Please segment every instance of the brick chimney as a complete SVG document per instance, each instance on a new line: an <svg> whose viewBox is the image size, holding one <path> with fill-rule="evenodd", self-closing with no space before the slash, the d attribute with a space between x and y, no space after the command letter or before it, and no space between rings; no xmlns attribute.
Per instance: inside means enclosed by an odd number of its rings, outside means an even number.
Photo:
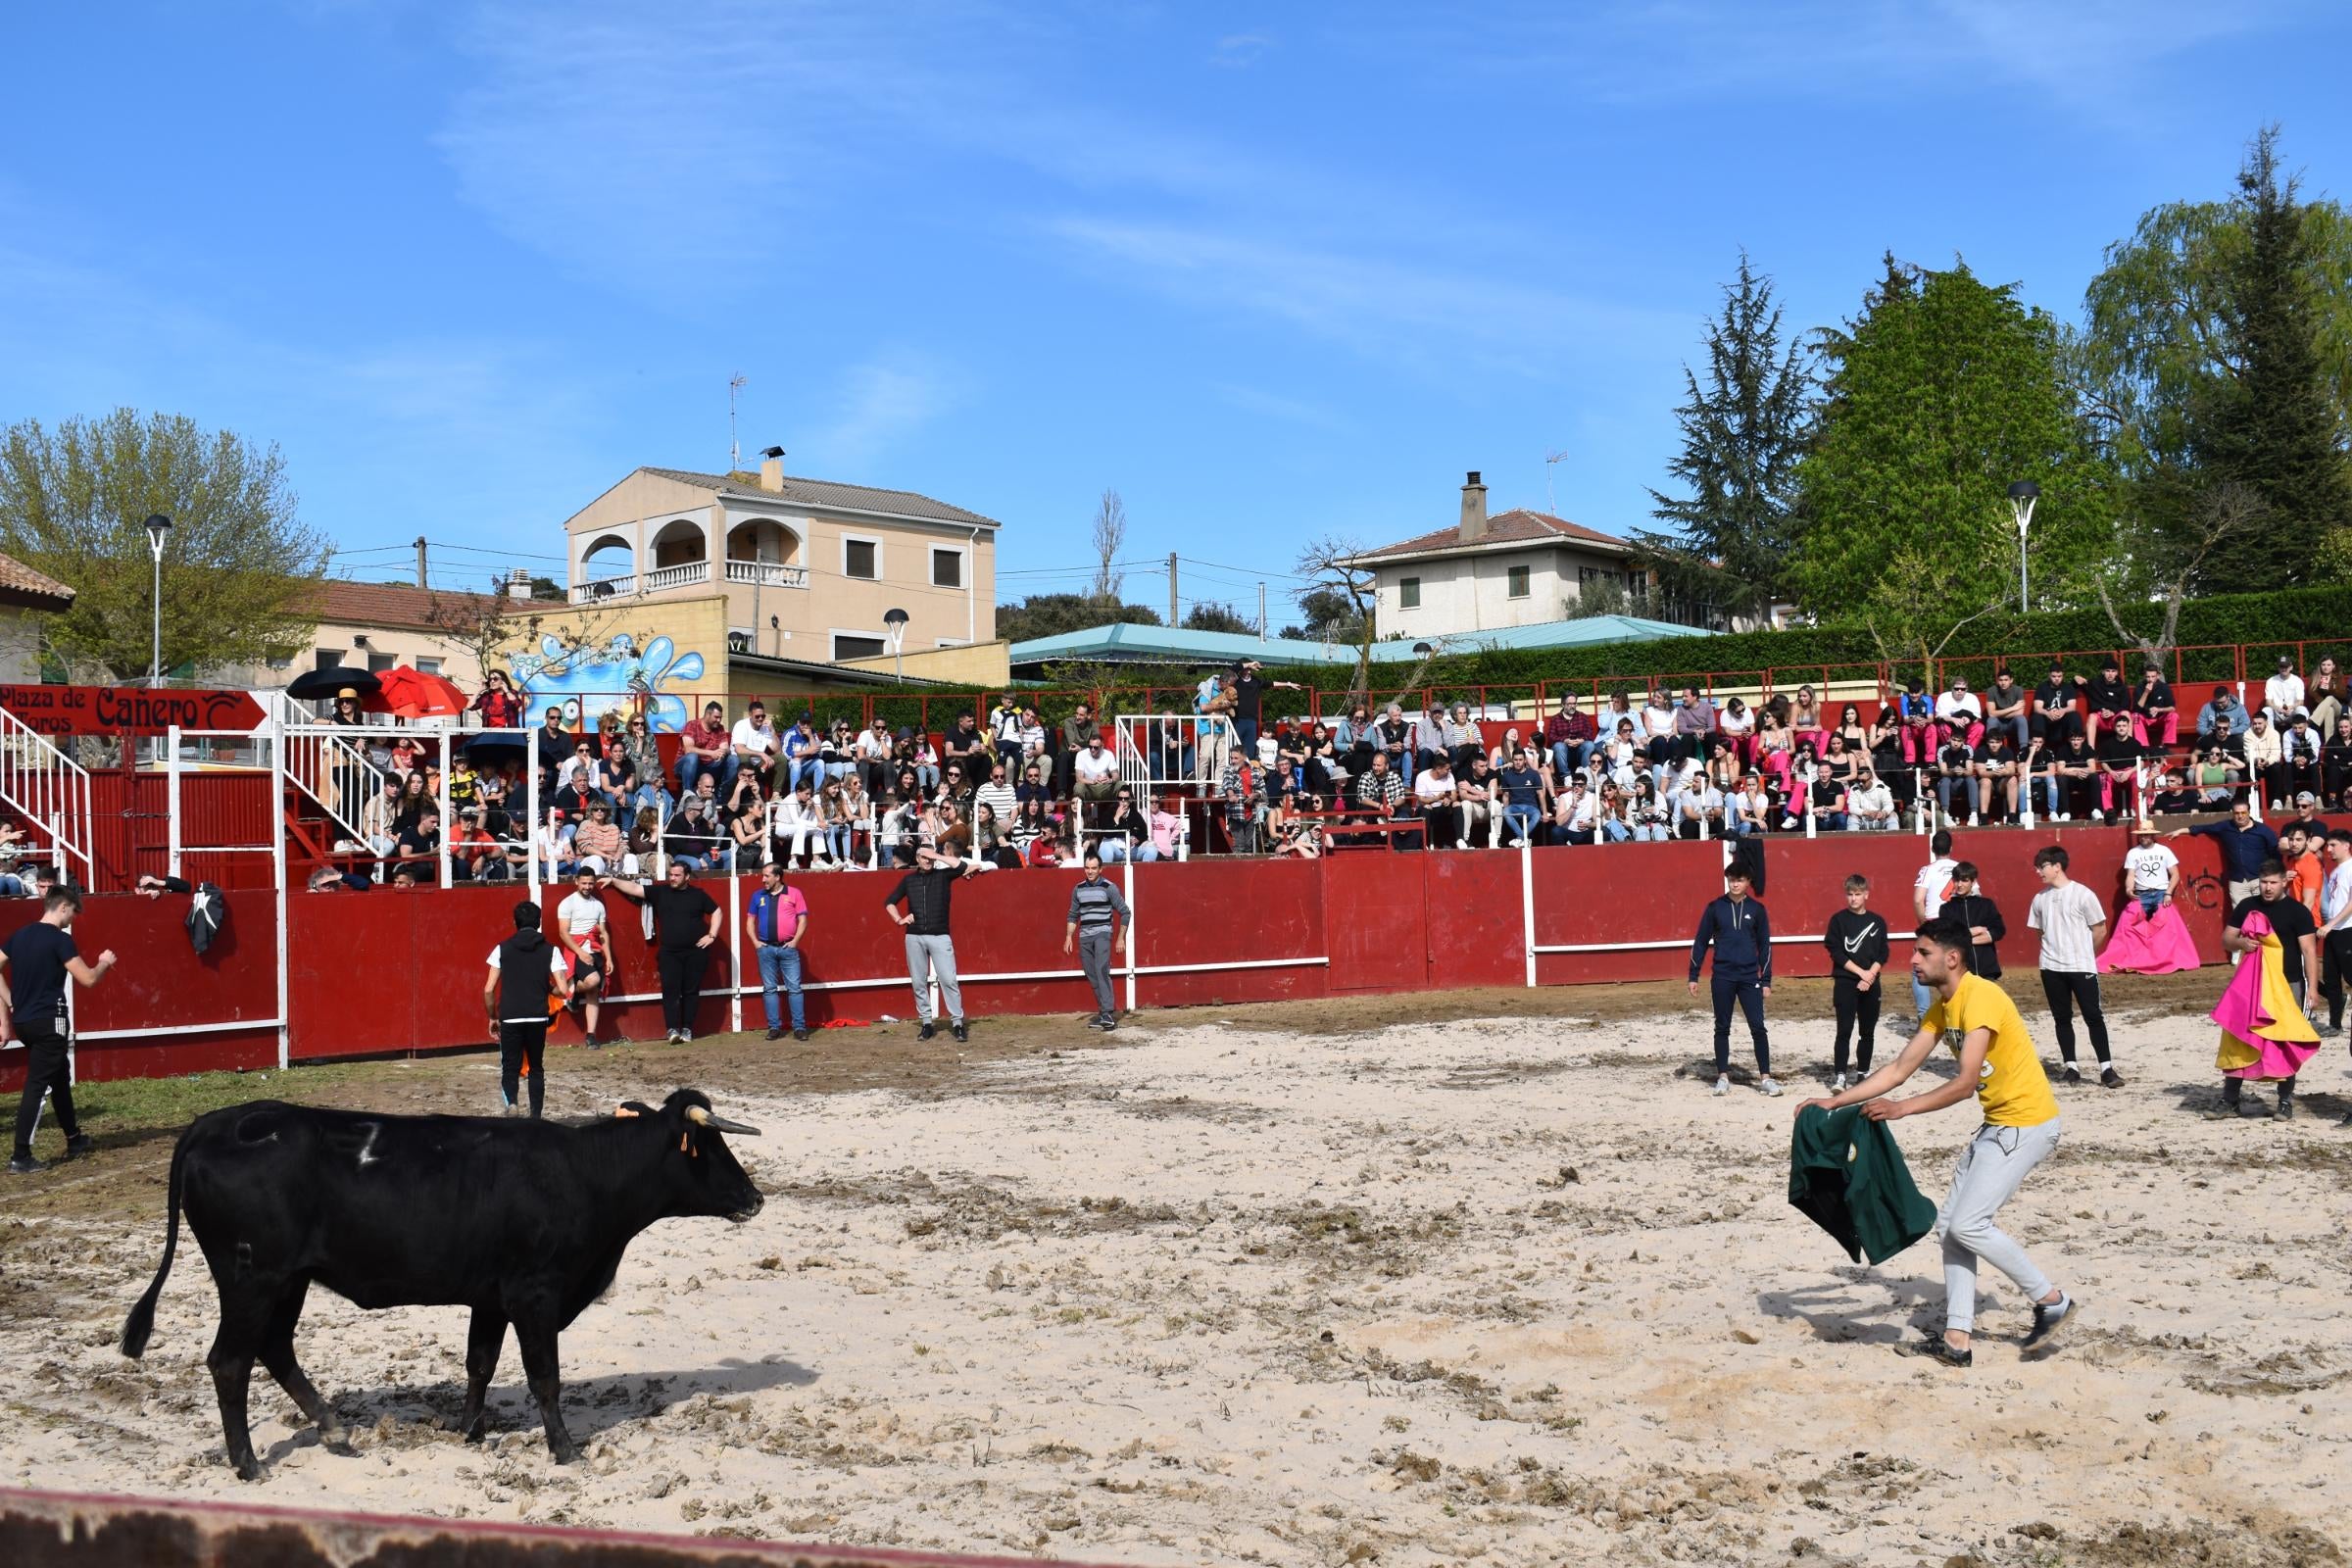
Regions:
<svg viewBox="0 0 2352 1568"><path fill-rule="evenodd" d="M783 461L785 454L784 448L772 446L763 451L760 473L760 486L762 490L774 493L782 493L784 477Z"/></svg>
<svg viewBox="0 0 2352 1568"><path fill-rule="evenodd" d="M1471 469L1462 488L1458 536L1460 544L1471 544L1482 540L1488 533L1487 487L1483 484L1480 471Z"/></svg>

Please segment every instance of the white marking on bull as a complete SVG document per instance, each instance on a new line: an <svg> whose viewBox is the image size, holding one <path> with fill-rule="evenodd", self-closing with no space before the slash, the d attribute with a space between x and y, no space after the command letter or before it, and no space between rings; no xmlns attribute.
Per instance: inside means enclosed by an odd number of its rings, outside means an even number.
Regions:
<svg viewBox="0 0 2352 1568"><path fill-rule="evenodd" d="M372 1152L372 1148L380 1130L380 1124L368 1123L367 1127L367 1137L357 1154L357 1164L359 1168L364 1169L378 1158Z"/></svg>

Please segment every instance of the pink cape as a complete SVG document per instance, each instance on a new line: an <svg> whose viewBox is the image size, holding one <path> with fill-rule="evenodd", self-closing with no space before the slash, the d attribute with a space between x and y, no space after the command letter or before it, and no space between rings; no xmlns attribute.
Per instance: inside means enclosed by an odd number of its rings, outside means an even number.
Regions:
<svg viewBox="0 0 2352 1568"><path fill-rule="evenodd" d="M2261 950L2242 958L2210 1017L2222 1027L2223 1037L2217 1062L2228 1077L2263 1081L2291 1079L2318 1051L2318 1039L2284 976L2281 943L2259 911L2249 913L2240 933L2262 941Z"/></svg>
<svg viewBox="0 0 2352 1568"><path fill-rule="evenodd" d="M2099 971L2161 974L2195 970L2201 961L2180 911L2172 903L2160 906L2153 920L2143 917L2137 899L2126 899L2107 947L2098 958Z"/></svg>

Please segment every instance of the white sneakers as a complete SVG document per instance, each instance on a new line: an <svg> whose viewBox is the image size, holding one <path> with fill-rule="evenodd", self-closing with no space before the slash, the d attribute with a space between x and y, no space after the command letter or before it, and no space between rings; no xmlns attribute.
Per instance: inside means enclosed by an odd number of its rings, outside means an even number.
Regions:
<svg viewBox="0 0 2352 1568"><path fill-rule="evenodd" d="M2106 820L2103 808L2093 808L2090 814L2091 822L2096 823L2102 823Z"/></svg>
<svg viewBox="0 0 2352 1568"><path fill-rule="evenodd" d="M1972 811L1967 820L1967 826L1971 828L1979 827L1980 823L1979 813Z"/></svg>
<svg viewBox="0 0 2352 1568"><path fill-rule="evenodd" d="M1719 1075L1718 1079L1712 1092L1715 1097L1723 1097L1729 1094L1731 1087L1731 1081L1727 1075Z"/></svg>
<svg viewBox="0 0 2352 1568"><path fill-rule="evenodd" d="M1759 1092L1769 1098L1777 1098L1782 1096L1784 1092L1781 1086L1771 1076L1767 1075L1761 1078L1758 1085Z"/></svg>
<svg viewBox="0 0 2352 1568"><path fill-rule="evenodd" d="M1843 1073L1838 1073L1834 1077L1831 1087L1832 1095L1843 1093L1847 1087L1847 1075Z"/></svg>

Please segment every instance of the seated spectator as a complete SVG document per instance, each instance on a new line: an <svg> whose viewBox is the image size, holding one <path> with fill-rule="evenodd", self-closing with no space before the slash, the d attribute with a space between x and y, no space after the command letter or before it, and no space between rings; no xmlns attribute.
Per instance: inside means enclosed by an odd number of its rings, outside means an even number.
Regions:
<svg viewBox="0 0 2352 1568"><path fill-rule="evenodd" d="M2135 811L2144 753L2136 740L2133 726L2128 721L2103 728L2096 751L2103 775L2103 807L2110 819L2121 819L2128 810Z"/></svg>
<svg viewBox="0 0 2352 1568"><path fill-rule="evenodd" d="M1180 858L1180 848L1189 840L1189 824L1181 809L1178 797L1168 795L1156 803L1150 816L1151 847L1154 858L1163 860L1174 860ZM1145 858L1139 846L1138 858Z"/></svg>
<svg viewBox="0 0 2352 1568"><path fill-rule="evenodd" d="M2025 770L2008 730L1995 730L1988 734L1974 763L1979 811L1998 822L2016 822Z"/></svg>
<svg viewBox="0 0 2352 1568"><path fill-rule="evenodd" d="M2197 733L2201 740L2210 741L2218 735L2243 735L2249 727L2247 712L2227 685L2215 685L2211 699L2199 711L2196 723Z"/></svg>
<svg viewBox="0 0 2352 1568"><path fill-rule="evenodd" d="M1382 820L1393 822L1419 819L1417 808L1407 807L1408 789L1401 775L1390 765L1388 752L1374 753L1369 769L1356 781L1355 798L1359 809ZM1392 832L1390 836L1392 848L1399 850L1419 847L1420 835Z"/></svg>
<svg viewBox="0 0 2352 1568"><path fill-rule="evenodd" d="M1008 767L1001 757L990 763L986 780L972 792L974 807L984 803L990 808L993 825L998 822L1007 822L1017 809L1019 799L1017 792L1007 781ZM973 827L977 828L976 810L973 817Z"/></svg>
<svg viewBox="0 0 2352 1568"><path fill-rule="evenodd" d="M1800 686L1789 708L1788 724L1797 742L1811 744L1817 755L1826 748L1827 728L1823 721L1821 707L1815 689L1809 684Z"/></svg>
<svg viewBox="0 0 2352 1568"><path fill-rule="evenodd" d="M1544 726L1544 743L1551 758L1556 774L1562 777L1585 765L1598 736L1598 728L1593 718L1583 710L1581 695L1571 692L1561 698L1554 715Z"/></svg>
<svg viewBox="0 0 2352 1568"><path fill-rule="evenodd" d="M2308 684L2307 705L2313 727L2324 737L2332 735L2336 719L2344 710L2345 682L2332 656L2322 658L2314 674Z"/></svg>
<svg viewBox="0 0 2352 1568"><path fill-rule="evenodd" d="M573 836L572 847L578 864L600 875L636 876L638 870L625 864L625 838L612 817L612 808L603 799L590 802L586 820L579 825Z"/></svg>
<svg viewBox="0 0 2352 1568"><path fill-rule="evenodd" d="M2132 708L2136 740L2143 749L2171 748L2178 743L2178 712L2172 690L2155 664L2148 664L2143 669L2140 684L2132 695Z"/></svg>
<svg viewBox="0 0 2352 1568"><path fill-rule="evenodd" d="M663 875L660 862L662 851L662 816L652 806L638 808L634 812L624 840L624 864L634 860L642 875Z"/></svg>
<svg viewBox="0 0 2352 1568"><path fill-rule="evenodd" d="M1844 831L1847 824L1845 802L1846 782L1825 766L1818 770L1806 788L1806 799L1810 806L1815 831Z"/></svg>
<svg viewBox="0 0 2352 1568"><path fill-rule="evenodd" d="M1634 842L1665 842L1671 837L1674 811L1669 802L1658 793L1650 776L1644 773L1636 778L1629 793L1624 793L1623 811Z"/></svg>
<svg viewBox="0 0 2352 1568"><path fill-rule="evenodd" d="M2091 820L2101 802L2099 784L2103 773L2096 756L2089 750L2083 732L2079 727L2068 734L2061 746L2046 755L2044 781L2047 813L2057 821Z"/></svg>
<svg viewBox="0 0 2352 1568"><path fill-rule="evenodd" d="M1708 744L1718 732L1718 712L1715 705L1694 685L1685 687L1682 699L1674 713L1675 755L1685 760L1704 760Z"/></svg>
<svg viewBox="0 0 2352 1568"><path fill-rule="evenodd" d="M1676 836L1685 839L1721 837L1724 831L1725 806L1723 794L1700 772L1672 797L1673 829Z"/></svg>
<svg viewBox="0 0 2352 1568"><path fill-rule="evenodd" d="M706 772L698 776L696 791L682 796L678 811L664 828L663 851L670 863L682 863L691 874L712 866L718 858L721 831L711 808L717 775Z"/></svg>
<svg viewBox="0 0 2352 1568"><path fill-rule="evenodd" d="M2305 685L2294 669L2292 657L2281 653L2277 659L2276 671L2265 683L2265 706L2271 717L2271 726L2274 732L2281 730L2292 713L2307 707Z"/></svg>
<svg viewBox="0 0 2352 1568"><path fill-rule="evenodd" d="M768 809L765 790L755 777L747 773L738 777L737 788L722 818L721 850L724 868L737 875L757 872L769 858Z"/></svg>
<svg viewBox="0 0 2352 1568"><path fill-rule="evenodd" d="M2069 737L2083 731L2079 705L2082 694L2080 682L2067 673L2062 661L2053 658L2047 679L2034 690L2032 736L2042 741L2045 755L2062 751Z"/></svg>
<svg viewBox="0 0 2352 1568"><path fill-rule="evenodd" d="M2322 754L2323 746L2321 734L2314 726L2310 715L2299 710L2292 714L2286 730L2280 737L2281 780L2280 795L2290 797L2306 792L2317 793L2323 781Z"/></svg>
<svg viewBox="0 0 2352 1568"><path fill-rule="evenodd" d="M971 825L973 853L986 864L1000 869L1018 869L1021 863L1017 853L1000 827L998 817L992 805L983 801L976 804Z"/></svg>
<svg viewBox="0 0 2352 1568"><path fill-rule="evenodd" d="M1038 863L1031 858L1031 849L1043 839L1050 854L1055 826L1047 814L1045 801L1031 796L1020 801L1004 836L1025 866Z"/></svg>
<svg viewBox="0 0 2352 1568"><path fill-rule="evenodd" d="M813 783L805 777L797 780L789 794L779 794L767 808L766 833L772 842L770 851L777 862L789 868L804 865L811 869L824 869L830 866L826 841L826 823Z"/></svg>
<svg viewBox="0 0 2352 1568"><path fill-rule="evenodd" d="M395 853L402 860L421 864L427 861L435 862L427 871L428 879L438 883L438 859L441 842L440 820L437 808L428 803L397 836Z"/></svg>
<svg viewBox="0 0 2352 1568"><path fill-rule="evenodd" d="M1954 674L1945 693L1936 700L1934 713L1937 722L1945 731L1962 735L1972 749L1981 743L1984 727L1984 705L1973 693L1965 676Z"/></svg>
<svg viewBox="0 0 2352 1568"><path fill-rule="evenodd" d="M2278 733L2273 726L2268 709L2252 713L2243 745L2248 781L2267 798L2271 812L2282 811L2285 808L2283 753Z"/></svg>
<svg viewBox="0 0 2352 1568"><path fill-rule="evenodd" d="M860 853L859 841L863 839L869 849L877 822L877 802L867 793L860 773L854 771L840 781L833 823L838 851L835 858L849 866L863 864L865 857Z"/></svg>
<svg viewBox="0 0 2352 1568"><path fill-rule="evenodd" d="M358 824L365 846L379 858L395 853L397 836L401 827L403 783L399 775L386 774L381 791L369 797L360 808Z"/></svg>
<svg viewBox="0 0 2352 1568"><path fill-rule="evenodd" d="M1864 723L1858 704L1848 702L1841 706L1837 722L1828 733L1832 736L1842 739L1846 750L1859 758L1868 755L1872 744L1872 733L1870 727Z"/></svg>
<svg viewBox="0 0 2352 1568"><path fill-rule="evenodd" d="M1728 794L1737 790L1745 769L1729 736L1719 734L1709 740L1707 758L1704 770L1709 780L1719 790Z"/></svg>
<svg viewBox="0 0 2352 1568"><path fill-rule="evenodd" d="M1045 763L1034 760L1023 761L1017 784L1015 782L1013 810L1017 812L1020 807L1033 800L1049 804L1056 798L1053 785L1047 780Z"/></svg>
<svg viewBox="0 0 2352 1568"><path fill-rule="evenodd" d="M558 704L546 708L542 726L532 732L533 751L537 764L552 775L564 766L565 760L573 756L575 751L575 739L564 726L564 708Z"/></svg>
<svg viewBox="0 0 2352 1568"><path fill-rule="evenodd" d="M2332 732L2322 750L2322 784L2320 792L2325 800L2335 806L2345 805L2347 791L2352 791L2352 713L2338 713Z"/></svg>
<svg viewBox="0 0 2352 1568"><path fill-rule="evenodd" d="M1992 687L1985 695L1987 733L2008 733L2014 755L2022 756L2033 739L2029 694L2018 682L2008 667L2004 664L1996 672Z"/></svg>
<svg viewBox="0 0 2352 1568"><path fill-rule="evenodd" d="M2202 750L2191 773L2200 804L2206 809L2230 809L2237 800L2245 766L2239 756L2220 738Z"/></svg>
<svg viewBox="0 0 2352 1568"><path fill-rule="evenodd" d="M687 725L677 738L677 793L694 796L694 780L710 772L711 790L722 790L735 781L736 763L727 726L727 710L713 703L704 703L704 716Z"/></svg>
<svg viewBox="0 0 2352 1568"><path fill-rule="evenodd" d="M1728 700L1717 719L1717 734L1728 743L1736 758L1742 765L1753 760L1756 717L1741 698L1736 696Z"/></svg>
<svg viewBox="0 0 2352 1568"><path fill-rule="evenodd" d="M1146 862L1161 858L1152 839L1150 821L1137 808L1132 790L1122 786L1116 792L1103 833L1095 840L1105 863L1122 863L1132 856L1137 862Z"/></svg>
<svg viewBox="0 0 2352 1568"><path fill-rule="evenodd" d="M1654 767L1661 766L1673 758L1676 747L1678 710L1664 691L1653 687L1642 711L1640 735L1646 759Z"/></svg>
<svg viewBox="0 0 2352 1568"><path fill-rule="evenodd" d="M1590 836L1579 840L1575 835L1580 831L1589 831L1591 811L1586 808L1587 826L1581 829L1578 822L1580 810L1587 806L1589 789L1584 774L1575 773L1559 786L1550 800L1543 828L1544 842L1556 846L1593 842Z"/></svg>
<svg viewBox="0 0 2352 1568"><path fill-rule="evenodd" d="M504 881L508 867L503 846L483 827L483 810L478 804L459 810L457 828L450 836L452 875L454 880L474 881Z"/></svg>
<svg viewBox="0 0 2352 1568"><path fill-rule="evenodd" d="M1725 829L1727 836L1740 837L1764 833L1770 825L1774 812L1773 798L1764 787L1761 773L1751 769L1743 773L1735 791L1727 796L1725 807Z"/></svg>
<svg viewBox="0 0 2352 1568"><path fill-rule="evenodd" d="M2084 696L2088 710L2085 725L2087 737L2095 750L2103 730L2129 726L2132 716L2132 693L2120 679L2121 663L2112 655L2103 660L2098 676L2089 683Z"/></svg>
<svg viewBox="0 0 2352 1568"><path fill-rule="evenodd" d="M1461 808L1461 840L1466 844L1492 844L1499 830L1499 785L1486 756L1482 752L1472 758L1467 773L1456 778L1456 797Z"/></svg>
<svg viewBox="0 0 2352 1568"><path fill-rule="evenodd" d="M1916 719L1933 721L1935 714L1935 700L1927 695L1922 678L1914 677L1906 680L1904 690L1896 700L1895 706L1900 718L1905 721Z"/></svg>
<svg viewBox="0 0 2352 1568"><path fill-rule="evenodd" d="M1856 772L1854 784L1846 794L1846 812L1849 825L1857 831L1895 831L1901 827L1900 813L1891 791L1876 774L1872 767L1865 765Z"/></svg>
<svg viewBox="0 0 2352 1568"><path fill-rule="evenodd" d="M1434 848L1453 848L1460 842L1460 815L1457 790L1449 757L1441 752L1415 778L1414 797L1426 827L1425 842Z"/></svg>
<svg viewBox="0 0 2352 1568"><path fill-rule="evenodd" d="M1095 821L1102 817L1117 792L1119 764L1114 755L1106 749L1103 736L1098 729L1071 760L1072 796L1085 821Z"/></svg>
<svg viewBox="0 0 2352 1568"><path fill-rule="evenodd" d="M1509 764L1495 778L1500 797L1501 826L1509 844L1515 847L1532 843L1541 818L1544 782L1536 763L1536 753L1531 749L1522 749L1509 760Z"/></svg>
<svg viewBox="0 0 2352 1568"><path fill-rule="evenodd" d="M591 780L595 794L607 802L615 812L623 810L638 794L638 775L635 762L628 750L625 735L615 733L605 741L603 755L596 759Z"/></svg>
<svg viewBox="0 0 2352 1568"><path fill-rule="evenodd" d="M1820 760L1820 767L1842 788L1850 783L1856 771L1865 760L1861 754L1849 752L1843 734L1833 730L1828 737L1827 750Z"/></svg>
<svg viewBox="0 0 2352 1568"><path fill-rule="evenodd" d="M2184 785L2182 776L2179 771L2167 770L2161 775L2160 784L2150 802L2152 813L2159 815L2180 815L2193 813L2203 808L2196 792Z"/></svg>
<svg viewBox="0 0 2352 1568"><path fill-rule="evenodd" d="M1957 824L1964 810L1969 825L1977 825L1980 808L1975 767L1977 759L1974 743L1966 738L1966 731L1955 727L1942 730L1943 737L1936 747L1934 761L1936 797L1947 824Z"/></svg>
<svg viewBox="0 0 2352 1568"><path fill-rule="evenodd" d="M1752 742L1752 766L1776 788L1785 789L1792 765L1796 736L1783 716L1768 707L1760 718Z"/></svg>
<svg viewBox="0 0 2352 1568"><path fill-rule="evenodd" d="M939 762L942 769L958 764L967 772L975 771L978 765L970 760L977 754L985 754L991 750L988 737L979 730L975 714L967 712L958 715L955 724L946 735L939 750Z"/></svg>

